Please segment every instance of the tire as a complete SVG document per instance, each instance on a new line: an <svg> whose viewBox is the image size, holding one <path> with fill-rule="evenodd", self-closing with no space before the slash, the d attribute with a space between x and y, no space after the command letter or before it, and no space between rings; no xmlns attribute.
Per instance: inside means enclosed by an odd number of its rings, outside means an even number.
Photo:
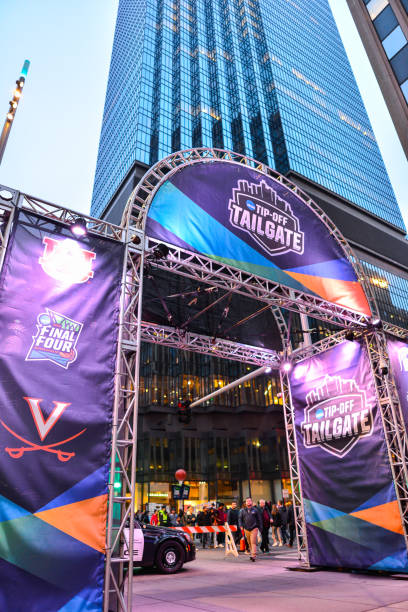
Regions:
<svg viewBox="0 0 408 612"><path fill-rule="evenodd" d="M156 557L156 566L162 573L171 574L177 572L182 568L184 561L184 551L182 547L177 541L169 541L163 543L159 548Z"/></svg>

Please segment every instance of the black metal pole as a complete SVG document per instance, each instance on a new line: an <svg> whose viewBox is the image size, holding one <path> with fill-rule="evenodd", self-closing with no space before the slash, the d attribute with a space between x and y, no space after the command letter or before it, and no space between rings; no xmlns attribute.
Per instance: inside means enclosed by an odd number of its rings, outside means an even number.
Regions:
<svg viewBox="0 0 408 612"><path fill-rule="evenodd" d="M1 164L8 139L22 93L25 82L25 78L27 74L30 63L29 60L25 60L20 76L16 81L16 87L12 99L9 103L9 110L6 116L6 118L0 137L0 164Z"/></svg>

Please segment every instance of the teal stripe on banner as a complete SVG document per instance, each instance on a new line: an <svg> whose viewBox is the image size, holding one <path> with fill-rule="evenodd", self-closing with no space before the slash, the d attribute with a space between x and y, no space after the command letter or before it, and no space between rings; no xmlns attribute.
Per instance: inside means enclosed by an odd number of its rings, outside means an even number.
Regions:
<svg viewBox="0 0 408 612"><path fill-rule="evenodd" d="M157 222L164 228L204 255L208 256L241 269L296 289L305 290L303 285L288 275L272 262L253 249L205 211L168 180L158 191L149 210L148 217ZM308 293L314 293L307 289Z"/></svg>
<svg viewBox="0 0 408 612"><path fill-rule="evenodd" d="M198 251L213 256L234 259L278 269L278 267L240 239L205 211L168 180L158 191L151 205L148 216L152 218Z"/></svg>

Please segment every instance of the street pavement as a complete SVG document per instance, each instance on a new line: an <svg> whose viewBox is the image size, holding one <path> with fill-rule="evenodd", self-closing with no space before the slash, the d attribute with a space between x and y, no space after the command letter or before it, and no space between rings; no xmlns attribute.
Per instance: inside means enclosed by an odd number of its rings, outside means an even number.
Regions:
<svg viewBox="0 0 408 612"><path fill-rule="evenodd" d="M383 576L331 571L305 572L291 571L286 568L298 566L296 551L285 548L273 548L270 554L260 554L255 563L250 562L249 557L241 553L238 558L224 556L224 549L197 550L197 561L186 564L181 572L171 576L159 574L154 570L136 569L133 581L133 611L138 612L185 612L201 610L211 612L270 612L275 609L281 612L374 612L408 610L408 581Z"/></svg>

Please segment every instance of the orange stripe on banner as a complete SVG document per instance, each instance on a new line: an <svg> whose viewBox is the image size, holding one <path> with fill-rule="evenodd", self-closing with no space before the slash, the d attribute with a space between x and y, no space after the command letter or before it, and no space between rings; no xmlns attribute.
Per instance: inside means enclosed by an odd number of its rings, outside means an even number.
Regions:
<svg viewBox="0 0 408 612"><path fill-rule="evenodd" d="M403 528L397 500L388 503L366 509L349 514L360 519L396 533L403 535Z"/></svg>
<svg viewBox="0 0 408 612"><path fill-rule="evenodd" d="M371 312L366 297L362 288L357 281L347 281L320 277L292 272L284 270L286 274L293 278L318 295L331 302L370 316Z"/></svg>
<svg viewBox="0 0 408 612"><path fill-rule="evenodd" d="M96 497L36 513L34 515L54 527L100 552L104 552L105 548L106 513L107 505L107 495L104 495Z"/></svg>

